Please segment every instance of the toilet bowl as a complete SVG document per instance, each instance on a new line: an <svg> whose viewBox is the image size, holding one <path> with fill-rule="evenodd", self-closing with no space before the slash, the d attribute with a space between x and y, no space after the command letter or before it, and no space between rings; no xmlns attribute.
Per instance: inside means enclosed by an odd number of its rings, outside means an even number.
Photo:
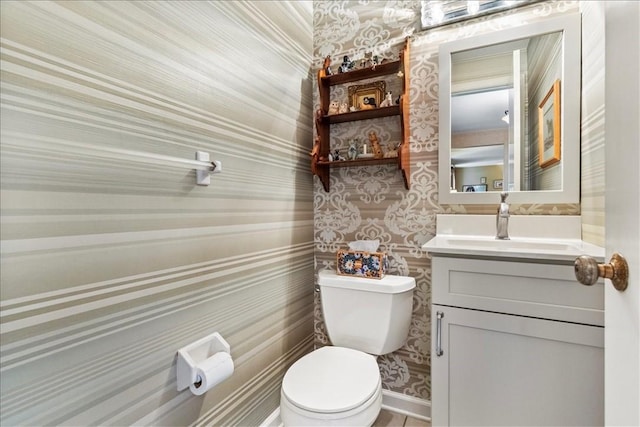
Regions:
<svg viewBox="0 0 640 427"><path fill-rule="evenodd" d="M330 271L321 271L318 275L324 321L332 346L322 347L302 357L289 368L283 379L281 393L280 415L285 427L300 426L371 426L379 414L382 403L382 389L380 372L375 356L393 352L405 343L411 322L412 296L416 281L411 277L388 275L381 279L374 279L340 276Z"/></svg>
<svg viewBox="0 0 640 427"><path fill-rule="evenodd" d="M380 412L382 401L382 391L380 374L376 359L371 355L360 351L342 347L327 346L316 350L295 362L288 370L283 380L281 392L281 416L284 426L371 426Z"/></svg>

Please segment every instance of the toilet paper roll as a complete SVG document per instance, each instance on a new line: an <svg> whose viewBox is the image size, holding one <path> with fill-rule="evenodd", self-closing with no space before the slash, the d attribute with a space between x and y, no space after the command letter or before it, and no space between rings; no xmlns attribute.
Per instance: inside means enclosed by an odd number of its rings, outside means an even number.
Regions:
<svg viewBox="0 0 640 427"><path fill-rule="evenodd" d="M195 366L196 376L193 384L190 385L191 392L196 395L201 395L218 384L230 377L234 371L234 364L230 354L225 352L219 352Z"/></svg>

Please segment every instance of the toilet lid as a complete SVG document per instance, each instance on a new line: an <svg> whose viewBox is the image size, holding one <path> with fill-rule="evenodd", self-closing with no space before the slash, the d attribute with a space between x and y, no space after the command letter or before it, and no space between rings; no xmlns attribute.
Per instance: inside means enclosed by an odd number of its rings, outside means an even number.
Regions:
<svg viewBox="0 0 640 427"><path fill-rule="evenodd" d="M364 403L376 392L380 382L380 373L375 357L357 350L340 347L326 346L309 353L294 363L285 374L282 385L282 392L291 403L300 408L314 412L329 413L345 411L352 409Z"/></svg>

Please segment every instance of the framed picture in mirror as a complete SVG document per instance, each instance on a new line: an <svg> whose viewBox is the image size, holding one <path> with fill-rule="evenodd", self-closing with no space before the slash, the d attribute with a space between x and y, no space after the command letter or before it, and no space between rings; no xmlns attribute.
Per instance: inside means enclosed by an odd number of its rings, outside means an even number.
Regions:
<svg viewBox="0 0 640 427"><path fill-rule="evenodd" d="M559 162L561 154L560 147L561 126L560 105L560 80L557 79L539 105L538 110L538 126L539 164L542 169Z"/></svg>
<svg viewBox="0 0 640 427"><path fill-rule="evenodd" d="M477 184L473 185L463 185L462 187L462 191L465 192L486 192L487 190L487 184Z"/></svg>

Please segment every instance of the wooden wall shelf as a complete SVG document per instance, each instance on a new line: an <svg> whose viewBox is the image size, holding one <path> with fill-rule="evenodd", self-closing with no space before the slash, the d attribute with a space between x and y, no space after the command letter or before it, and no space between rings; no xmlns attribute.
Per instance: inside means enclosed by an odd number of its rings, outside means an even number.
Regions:
<svg viewBox="0 0 640 427"><path fill-rule="evenodd" d="M395 73L402 69L402 60L383 63L374 67L363 68L343 73L335 74L327 76L323 74L322 78L325 85L331 86L353 82L370 78L379 77Z"/></svg>
<svg viewBox="0 0 640 427"><path fill-rule="evenodd" d="M322 183L325 191L330 192L330 169L336 167L369 166L385 164L397 164L401 171L406 189L410 189L409 112L409 41L407 37L400 55L400 60L388 62L375 66L339 74L327 75L324 69L318 70L318 87L320 98L320 109L316 112L315 123L317 134L312 152L311 168L314 175L318 176ZM401 141L398 150L398 157L377 159L371 158L341 161L328 161L330 150L330 125L335 124L381 118L400 115ZM399 105L345 113L341 114L327 115L330 99L330 92L331 86L343 84L398 73L402 78L402 91Z"/></svg>
<svg viewBox="0 0 640 427"><path fill-rule="evenodd" d="M364 110L339 114L323 116L323 124L332 124L357 121L391 116L400 115L400 108L397 104L396 106L384 107L368 110Z"/></svg>
<svg viewBox="0 0 640 427"><path fill-rule="evenodd" d="M366 158L362 159L339 161L319 161L318 165L322 166L326 166L334 168L337 167L344 167L367 166L386 164L398 164L398 158L383 158L379 159L371 158Z"/></svg>

